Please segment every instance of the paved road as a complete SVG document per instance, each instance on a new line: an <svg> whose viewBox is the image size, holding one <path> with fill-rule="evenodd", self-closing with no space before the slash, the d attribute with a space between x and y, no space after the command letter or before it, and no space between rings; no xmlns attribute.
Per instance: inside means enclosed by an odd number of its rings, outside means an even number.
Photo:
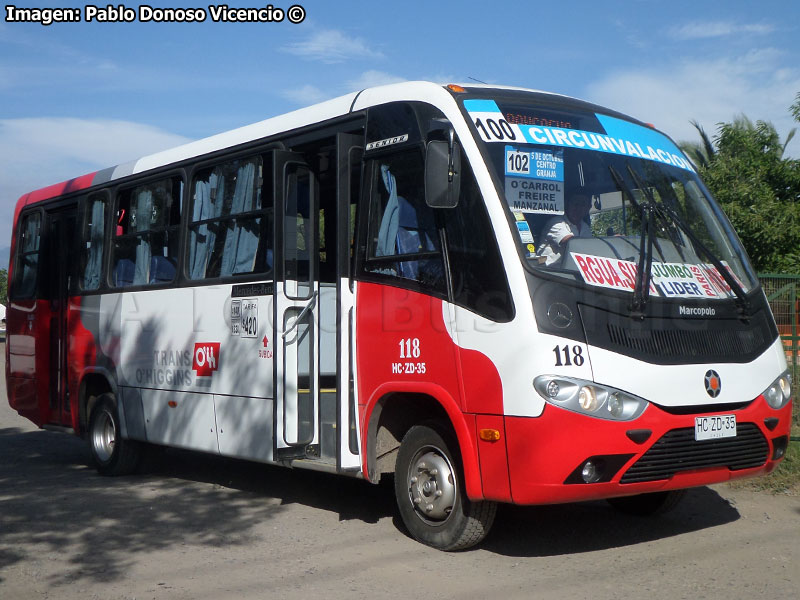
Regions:
<svg viewBox="0 0 800 600"><path fill-rule="evenodd" d="M67 599L384 598L504 598L611 599L796 598L800 596L800 498L770 496L718 486L693 490L677 511L659 519L623 517L601 502L530 508L502 506L492 533L478 549L449 555L419 545L402 533L389 488L321 474L288 470L177 451L166 451L145 474L124 478L103 478L87 467L88 451L81 440L62 434L36 430L7 407L4 393L0 393L0 600L39 598Z"/></svg>

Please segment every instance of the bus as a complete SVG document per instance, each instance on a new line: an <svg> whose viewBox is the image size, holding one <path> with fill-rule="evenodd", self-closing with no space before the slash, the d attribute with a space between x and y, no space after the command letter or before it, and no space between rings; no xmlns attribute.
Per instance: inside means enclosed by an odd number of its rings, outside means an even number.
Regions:
<svg viewBox="0 0 800 600"><path fill-rule="evenodd" d="M85 437L98 472L114 476L134 472L147 445L169 446L289 467L311 469L393 484L401 521L415 540L446 551L468 548L487 536L499 503L531 505L605 499L624 512L652 515L673 508L687 488L769 473L780 463L789 442L792 382L774 319L745 251L726 217L676 144L653 126L591 103L553 93L508 87L407 82L368 89L25 194L15 205L5 356L9 405L37 425ZM584 212L568 224L576 198ZM553 231L574 227L554 245Z"/></svg>

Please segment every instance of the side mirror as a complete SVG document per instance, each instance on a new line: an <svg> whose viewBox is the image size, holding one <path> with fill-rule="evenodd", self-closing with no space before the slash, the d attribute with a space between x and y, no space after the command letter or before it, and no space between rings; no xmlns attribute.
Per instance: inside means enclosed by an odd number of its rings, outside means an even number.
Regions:
<svg viewBox="0 0 800 600"><path fill-rule="evenodd" d="M451 129L448 141L440 140L429 141L426 146L425 181L425 196L426 204L433 208L455 208L459 203L460 189L461 153L459 144L454 140L454 133Z"/></svg>

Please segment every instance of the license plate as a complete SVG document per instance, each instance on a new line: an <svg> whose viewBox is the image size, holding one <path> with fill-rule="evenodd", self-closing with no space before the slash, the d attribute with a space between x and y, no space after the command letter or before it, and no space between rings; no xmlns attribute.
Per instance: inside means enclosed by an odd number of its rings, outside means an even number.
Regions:
<svg viewBox="0 0 800 600"><path fill-rule="evenodd" d="M698 441L708 440L721 438L736 437L737 433L736 426L736 415L717 415L713 416L695 417L695 440Z"/></svg>

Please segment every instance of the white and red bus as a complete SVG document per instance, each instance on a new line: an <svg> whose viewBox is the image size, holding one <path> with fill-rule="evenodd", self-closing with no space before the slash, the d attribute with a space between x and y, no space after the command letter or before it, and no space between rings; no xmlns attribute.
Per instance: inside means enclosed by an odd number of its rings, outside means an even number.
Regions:
<svg viewBox="0 0 800 600"><path fill-rule="evenodd" d="M686 488L771 472L787 450L791 417L790 378L774 319L744 250L730 224L676 144L653 127L604 108L560 95L521 89L410 82L365 90L30 193L17 202L12 243L6 360L9 402L19 413L41 426L85 436L99 472L112 475L132 472L146 443L362 477L373 483L393 473L400 515L412 536L434 547L459 550L481 541L491 526L498 501L526 505L606 498L622 510L651 514L673 506ZM582 230L547 254L540 251L575 196L591 205Z"/></svg>

